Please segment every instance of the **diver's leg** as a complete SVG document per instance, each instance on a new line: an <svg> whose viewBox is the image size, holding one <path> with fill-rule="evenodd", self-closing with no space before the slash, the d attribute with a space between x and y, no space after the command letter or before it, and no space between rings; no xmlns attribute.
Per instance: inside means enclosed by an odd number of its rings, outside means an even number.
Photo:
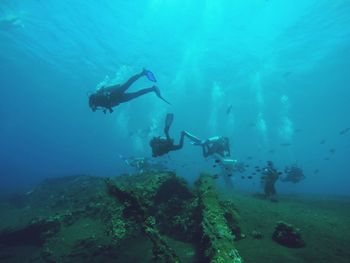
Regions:
<svg viewBox="0 0 350 263"><path fill-rule="evenodd" d="M169 141L171 139L169 135L169 130L172 124L174 118L174 114L170 113L168 113L165 120L164 132L166 136L166 137Z"/></svg>
<svg viewBox="0 0 350 263"><path fill-rule="evenodd" d="M156 91L154 87L149 87L151 88L147 88L131 93L123 93L120 98L120 101L121 103L129 101L134 99L140 96L144 95L148 93Z"/></svg>
<svg viewBox="0 0 350 263"><path fill-rule="evenodd" d="M145 71L140 72L142 73L136 74L128 79L124 84L120 85L120 87L118 87L118 91L123 92L124 92L136 81L140 78L144 76L145 76Z"/></svg>
<svg viewBox="0 0 350 263"><path fill-rule="evenodd" d="M109 86L105 87L105 86L100 88L97 92L97 93L102 94L109 94L113 92L117 92L120 87L120 84L116 84L116 85Z"/></svg>
<svg viewBox="0 0 350 263"><path fill-rule="evenodd" d="M122 97L119 102L125 102L133 99L137 97L145 94L150 92L154 92L157 96L157 97L161 99L165 102L169 104L171 104L167 101L161 96L159 88L157 86L153 86L150 88L143 89L133 93L122 93Z"/></svg>

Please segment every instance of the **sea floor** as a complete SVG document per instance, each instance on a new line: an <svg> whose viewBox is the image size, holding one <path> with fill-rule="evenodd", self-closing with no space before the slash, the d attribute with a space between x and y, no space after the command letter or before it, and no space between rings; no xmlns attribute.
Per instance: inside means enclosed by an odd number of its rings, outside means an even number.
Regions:
<svg viewBox="0 0 350 263"><path fill-rule="evenodd" d="M234 194L232 197L239 211L242 230L246 235L246 238L235 243L245 263L289 262L294 263L311 262L349 262L350 258L350 199L345 197L340 197L309 195L304 195L286 196L280 195L278 203L255 198L254 196L243 194ZM279 245L271 237L277 220L287 222L300 229L302 237L307 245L302 248L289 248ZM264 237L258 240L251 237L251 232L254 230L261 232Z"/></svg>
<svg viewBox="0 0 350 263"><path fill-rule="evenodd" d="M114 200L107 195L104 179L99 177L78 176L61 178L44 182L29 193L15 195L1 198L0 203L0 262L153 262L152 255L152 243L144 236L128 236L122 231L116 233L125 236L119 244L111 236L109 232L111 228L109 222L111 217L121 215L119 210L107 211L106 208L112 207ZM244 262L248 263L281 262L285 263L294 262L303 263L318 262L349 262L350 256L350 198L340 197L309 195L299 195L291 196L279 195L278 202L272 202L249 193L235 193L231 194L219 194L222 199L231 199L238 213L238 219L243 238L234 242L233 246L237 249ZM306 245L301 248L289 248L281 245L272 240L272 234L277 221L284 221L300 229L302 237ZM178 255L182 262L196 262L196 245L166 236L167 241ZM252 234L253 230L260 233L262 238L256 239ZM123 225L122 230L127 231L130 226ZM124 223L114 217L114 222Z"/></svg>

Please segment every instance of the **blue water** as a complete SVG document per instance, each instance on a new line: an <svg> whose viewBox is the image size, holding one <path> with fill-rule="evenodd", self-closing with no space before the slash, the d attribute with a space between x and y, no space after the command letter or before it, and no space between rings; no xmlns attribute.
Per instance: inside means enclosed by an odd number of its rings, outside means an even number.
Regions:
<svg viewBox="0 0 350 263"><path fill-rule="evenodd" d="M152 156L148 142L153 136L162 135L165 114L172 111L176 116L170 133L177 140L180 131L185 129L202 138L218 135L230 137L232 154L238 161L247 161L248 156L252 156L251 165L263 165L266 160L273 160L278 168L295 163L304 169L306 179L298 184L277 183L278 192L293 193L304 192L328 194L349 194L350 174L349 156L350 152L350 132L340 135L340 131L350 127L350 2L346 0L249 0L181 1L169 0L37 1L1 0L0 5L0 189L30 188L44 178L74 174L84 174L113 176L130 170L117 156ZM104 83L118 83L141 71L144 66L155 72L163 97L172 102L170 107L152 93L117 107L111 115L91 111L88 106L88 94ZM170 154L171 165L181 175L191 181L202 171L211 168L210 162L202 158L200 149L186 143L184 149ZM235 189L260 191L258 179L242 180L239 174L233 178ZM134 90L153 85L144 78L132 86ZM232 111L225 114L231 104ZM333 155L329 149L336 149Z"/></svg>

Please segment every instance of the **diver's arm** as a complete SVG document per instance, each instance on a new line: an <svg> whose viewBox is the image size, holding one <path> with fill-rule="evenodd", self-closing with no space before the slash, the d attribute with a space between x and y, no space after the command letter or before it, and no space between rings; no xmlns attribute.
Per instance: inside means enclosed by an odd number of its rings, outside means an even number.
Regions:
<svg viewBox="0 0 350 263"><path fill-rule="evenodd" d="M183 131L184 135L188 137L194 145L200 145L202 144L202 140L186 131Z"/></svg>
<svg viewBox="0 0 350 263"><path fill-rule="evenodd" d="M184 136L186 135L184 131L182 131L181 134L179 142L177 145L173 145L172 149L171 150L173 151L178 150L182 148L183 148L184 140Z"/></svg>

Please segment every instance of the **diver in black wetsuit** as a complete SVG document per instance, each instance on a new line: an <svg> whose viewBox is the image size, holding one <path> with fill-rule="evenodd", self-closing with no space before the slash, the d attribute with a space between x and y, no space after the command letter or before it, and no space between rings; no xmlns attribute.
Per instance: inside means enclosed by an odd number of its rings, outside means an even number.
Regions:
<svg viewBox="0 0 350 263"><path fill-rule="evenodd" d="M89 105L93 112L98 109L102 109L105 114L107 109L111 114L113 111L113 107L117 106L121 103L129 101L143 95L151 92L155 92L158 97L167 103L171 104L161 96L159 88L155 85L149 88L146 88L135 92L129 93L125 93L128 88L137 80L143 76L146 76L150 81L156 82L155 78L152 72L144 69L142 72L131 77L128 81L123 84L119 84L112 86L107 87L103 87L97 91L93 94L89 96Z"/></svg>
<svg viewBox="0 0 350 263"><path fill-rule="evenodd" d="M178 144L174 144L174 139L170 138L169 134L169 130L172 124L174 117L173 113L169 113L166 117L164 132L166 136L167 137L160 137L162 136L155 137L150 141L150 145L152 149L152 156L155 157L161 156L166 154L170 152L171 151L176 151L182 148L184 143L184 137L187 136L192 140L200 140L186 131L182 131L181 134L180 139Z"/></svg>

